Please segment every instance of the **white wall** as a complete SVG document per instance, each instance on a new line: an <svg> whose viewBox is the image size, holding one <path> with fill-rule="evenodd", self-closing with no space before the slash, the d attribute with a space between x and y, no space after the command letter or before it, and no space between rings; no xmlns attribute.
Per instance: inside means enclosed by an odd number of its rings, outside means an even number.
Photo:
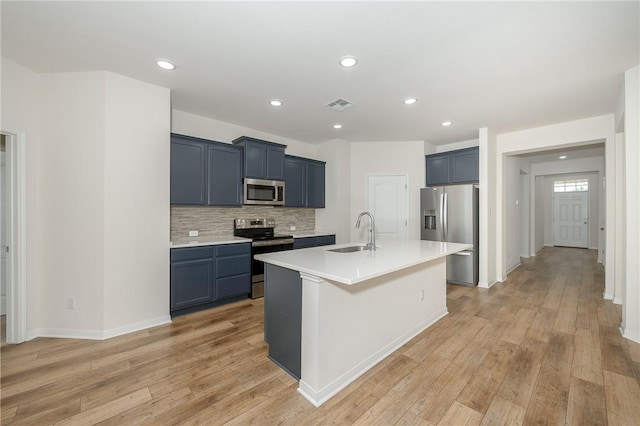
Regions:
<svg viewBox="0 0 640 426"><path fill-rule="evenodd" d="M442 145L436 146L436 152L439 153L443 152L447 152L455 150L467 148L479 146L479 139L474 139Z"/></svg>
<svg viewBox="0 0 640 426"><path fill-rule="evenodd" d="M38 241L41 254L39 268L43 274L39 289L40 298L38 308L42 314L39 335L50 335L74 330L89 334L103 329L104 283L104 225L105 220L104 201L105 171L104 161L105 135L105 74L101 72L82 73L42 74L40 80L40 113L39 120L42 138L38 165L40 172L38 182L44 214L40 217L43 229ZM66 309L66 297L76 298L76 309Z"/></svg>
<svg viewBox="0 0 640 426"><path fill-rule="evenodd" d="M504 155L524 153L557 148L604 142L607 158L614 145L614 114L600 116L553 125L497 135L497 140L496 160L501 164ZM610 296L613 292L614 276L614 238L615 220L613 212L615 197L615 174L609 173L606 180L606 204L612 213L606 215L606 234L605 250L606 254L605 263L605 294ZM503 204L499 202L495 204L497 221L503 225L498 227L496 264L499 280L503 281L506 276L506 249L504 237L506 226L502 219L503 213ZM495 189L498 201L503 199L504 188L505 183L502 175L502 167L498 167ZM614 170L607 159L607 170Z"/></svg>
<svg viewBox="0 0 640 426"><path fill-rule="evenodd" d="M247 136L287 145L286 153L290 155L302 156L308 158L317 159L317 146L303 141L298 141L267 133L257 130L209 118L173 109L172 111L171 124L171 132L226 143L230 143L235 139L241 136Z"/></svg>
<svg viewBox="0 0 640 426"><path fill-rule="evenodd" d="M504 163L505 165L504 177L505 181L504 208L504 217L506 221L506 258L507 272L520 265L521 241L523 227L528 228L528 224L521 223L522 210L528 204L523 202L523 198L528 194L521 194L521 171L529 174L529 162L521 158L511 156L507 156Z"/></svg>
<svg viewBox="0 0 640 426"><path fill-rule="evenodd" d="M1 102L2 110L0 130L16 133L24 133L25 151L26 185L26 287L27 311L26 326L28 331L38 328L41 321L39 308L41 273L39 266L41 249L40 238L43 233L41 226L41 218L48 213L42 206L39 195L41 190L39 179L41 171L38 163L41 157L41 143L39 135L38 117L39 103L39 75L28 69L14 62L3 57L1 61Z"/></svg>
<svg viewBox="0 0 640 426"><path fill-rule="evenodd" d="M497 201L495 188L498 175L502 173L501 161L496 154L497 143L495 134L486 127L479 129L479 280L478 287L488 288L500 279L497 275L497 236L496 229L498 221L496 205Z"/></svg>
<svg viewBox="0 0 640 426"><path fill-rule="evenodd" d="M351 228L350 241L366 241L366 227L355 228L356 219L359 213L367 209L367 176L377 174L395 174L408 176L408 239L420 239L420 221L419 216L420 202L419 189L425 185L425 170L424 141L408 141L404 142L365 142L351 143L351 211L348 224Z"/></svg>
<svg viewBox="0 0 640 426"><path fill-rule="evenodd" d="M625 72L625 117L624 124L625 146L625 180L626 210L625 221L626 225L625 274L625 284L622 297L623 301L622 327L623 335L628 338L640 343L640 263L637 256L640 252L640 224L638 220L638 211L640 211L640 157L640 65Z"/></svg>
<svg viewBox="0 0 640 426"><path fill-rule="evenodd" d="M3 58L2 73L3 130L24 131L26 137L27 325L28 339L40 336L59 336L100 338L129 331L137 327L155 325L159 318L168 321L168 187L169 183L168 152L169 90L155 87L151 91L162 96L144 96L150 85L103 72L46 74L40 75ZM106 304L107 298L117 293L117 304L127 307L126 314ZM135 291L151 282L158 295ZM163 161L149 145L151 140L165 152ZM66 297L75 297L76 307L72 310L66 308ZM132 193L138 198L137 205L132 203ZM152 206L156 217L149 217ZM150 208L140 208L141 202ZM165 210L156 210L162 204Z"/></svg>
<svg viewBox="0 0 640 426"><path fill-rule="evenodd" d="M617 304L622 304L623 288L626 282L625 259L626 227L626 213L625 180L625 138L624 133L617 133L615 143L615 162L616 182L620 183L616 185L615 202L617 207L615 213L616 226L614 239L615 241L615 269L617 272L614 288L613 301Z"/></svg>
<svg viewBox="0 0 640 426"><path fill-rule="evenodd" d="M545 241L544 242L545 230L544 222L545 218L544 216L545 202L544 192L545 178L542 176L534 176L534 197L532 200L532 233L534 236L532 251L532 255L535 255L540 249L544 247Z"/></svg>
<svg viewBox="0 0 640 426"><path fill-rule="evenodd" d="M317 159L326 161L326 182L325 209L316 209L316 228L336 231L336 244L350 242L352 224L351 215L351 189L350 185L351 179L351 149L349 143L341 140L334 140L317 145Z"/></svg>
<svg viewBox="0 0 640 426"><path fill-rule="evenodd" d="M169 242L170 132L170 93L168 89L138 81L111 73L106 73L104 169L104 330L112 334L118 334L118 330L123 327L129 332L133 328L144 328L147 323L152 324L169 321Z"/></svg>

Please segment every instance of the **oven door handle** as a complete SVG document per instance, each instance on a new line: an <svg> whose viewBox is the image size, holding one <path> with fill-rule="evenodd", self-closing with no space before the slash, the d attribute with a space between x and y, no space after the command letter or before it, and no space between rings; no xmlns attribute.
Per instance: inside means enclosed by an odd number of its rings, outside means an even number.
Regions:
<svg viewBox="0 0 640 426"><path fill-rule="evenodd" d="M294 239L292 238L290 239L286 239L266 240L256 241L252 242L252 247L262 247L280 245L294 244Z"/></svg>

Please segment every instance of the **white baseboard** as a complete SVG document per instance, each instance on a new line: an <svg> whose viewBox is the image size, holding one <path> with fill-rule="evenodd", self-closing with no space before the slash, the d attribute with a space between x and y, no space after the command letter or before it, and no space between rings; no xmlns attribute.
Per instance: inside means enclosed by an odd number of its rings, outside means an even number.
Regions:
<svg viewBox="0 0 640 426"><path fill-rule="evenodd" d="M507 275L520 266L521 266L521 263L519 263L517 264L513 267L507 271Z"/></svg>
<svg viewBox="0 0 640 426"><path fill-rule="evenodd" d="M64 338L98 340L103 340L130 333L157 326L171 323L171 317L168 315L139 322L107 330L92 330L70 329L63 329L45 328L32 330L28 333L27 340L31 340L37 337Z"/></svg>
<svg viewBox="0 0 640 426"><path fill-rule="evenodd" d="M299 386L298 391L317 408L385 358L423 331L448 314L446 307L443 310L438 312L401 336L391 342L384 347L350 369L331 383L326 386L322 389L316 390L311 387L302 380L299 381Z"/></svg>
<svg viewBox="0 0 640 426"><path fill-rule="evenodd" d="M491 287L495 284L499 282L500 281L495 280L489 283L482 282L478 282L478 287L481 288L487 289Z"/></svg>
<svg viewBox="0 0 640 426"><path fill-rule="evenodd" d="M637 330L633 331L626 329L624 329L621 325L620 329L622 336L637 343L640 343L640 331Z"/></svg>
<svg viewBox="0 0 640 426"><path fill-rule="evenodd" d="M618 305L622 305L622 301L621 297L614 297L613 299L613 303Z"/></svg>
<svg viewBox="0 0 640 426"><path fill-rule="evenodd" d="M608 294L610 293L603 292L603 298L606 300L613 300L613 294Z"/></svg>

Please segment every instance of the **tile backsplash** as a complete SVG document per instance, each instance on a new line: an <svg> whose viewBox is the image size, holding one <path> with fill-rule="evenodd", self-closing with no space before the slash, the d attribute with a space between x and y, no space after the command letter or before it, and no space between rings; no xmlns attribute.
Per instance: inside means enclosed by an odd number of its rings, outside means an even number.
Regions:
<svg viewBox="0 0 640 426"><path fill-rule="evenodd" d="M171 206L170 215L170 238L187 237L190 230L197 230L201 234L217 236L227 236L233 234L233 221L237 218L257 218L261 217L274 218L276 222L276 232L283 233L291 232L289 226L296 226L296 232L305 231L311 231L315 229L315 209L297 208L286 208L267 206L243 206L238 208L187 206Z"/></svg>

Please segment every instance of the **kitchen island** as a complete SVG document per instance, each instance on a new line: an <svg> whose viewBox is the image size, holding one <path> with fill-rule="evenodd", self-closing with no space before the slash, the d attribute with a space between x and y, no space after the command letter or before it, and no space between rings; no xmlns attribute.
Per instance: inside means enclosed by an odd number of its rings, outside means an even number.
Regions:
<svg viewBox="0 0 640 426"><path fill-rule="evenodd" d="M299 380L299 392L315 405L319 406L387 356L448 313L446 305L446 255L469 249L472 245L418 240L384 242L374 251L337 252L333 250L355 245L345 244L258 255L256 259L265 262L265 339L269 345L269 357Z"/></svg>

